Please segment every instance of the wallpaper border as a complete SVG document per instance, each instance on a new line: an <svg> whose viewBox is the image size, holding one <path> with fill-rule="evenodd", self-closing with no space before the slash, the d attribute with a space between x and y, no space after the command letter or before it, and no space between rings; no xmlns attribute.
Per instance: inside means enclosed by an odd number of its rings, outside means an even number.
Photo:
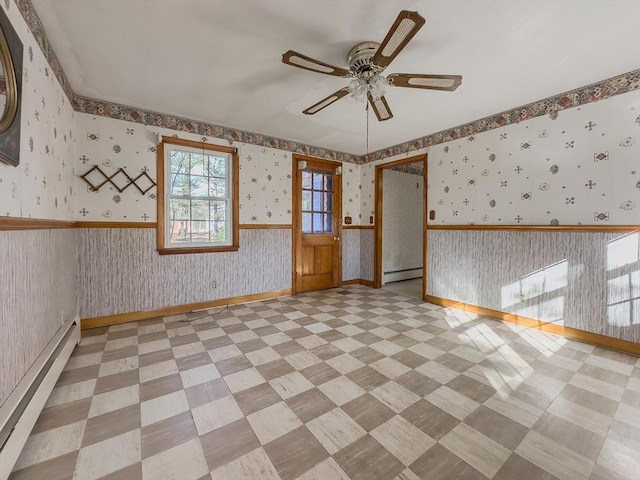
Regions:
<svg viewBox="0 0 640 480"><path fill-rule="evenodd" d="M508 231L508 230L525 232L538 231L567 232L615 233L627 233L640 231L640 225L539 225L479 225L470 224L466 225L427 225L426 230L453 230L496 231Z"/></svg>
<svg viewBox="0 0 640 480"><path fill-rule="evenodd" d="M44 27L30 0L14 0L17 7L22 16L25 21L28 28L42 51L44 56L70 102L73 103L74 93L64 70L47 38ZM8 10L10 3L5 1Z"/></svg>
<svg viewBox="0 0 640 480"><path fill-rule="evenodd" d="M561 110L576 107L640 89L640 68L607 79L539 100L467 123L373 152L363 157L362 163L367 163L466 137L548 114L552 119L556 118Z"/></svg>

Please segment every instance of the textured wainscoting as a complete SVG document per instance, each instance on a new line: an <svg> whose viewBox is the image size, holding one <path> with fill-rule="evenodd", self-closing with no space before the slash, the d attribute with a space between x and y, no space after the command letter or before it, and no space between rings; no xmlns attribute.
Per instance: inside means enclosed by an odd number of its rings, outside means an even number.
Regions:
<svg viewBox="0 0 640 480"><path fill-rule="evenodd" d="M360 278L360 229L342 229L342 280L346 281Z"/></svg>
<svg viewBox="0 0 640 480"><path fill-rule="evenodd" d="M464 231L430 230L428 234L428 271L427 294L504 312L512 313L629 341L640 342L640 303L637 299L640 288L640 264L637 260L637 245L634 260L620 240L624 235L609 233L525 232L509 231ZM638 240L628 237L633 242Z"/></svg>
<svg viewBox="0 0 640 480"><path fill-rule="evenodd" d="M291 250L292 246L291 231L286 229L258 229L240 230L240 248L238 252L230 252L159 256L156 250L156 231L152 229L81 229L77 230L78 248L78 276L81 319L146 310L266 292L290 289L292 279ZM215 280L216 288L211 285Z"/></svg>
<svg viewBox="0 0 640 480"><path fill-rule="evenodd" d="M0 405L4 402L35 360L63 323L63 318L67 316L73 318L76 314L76 256L74 230L49 230L0 231L0 284L3 292L0 306Z"/></svg>
<svg viewBox="0 0 640 480"><path fill-rule="evenodd" d="M360 279L374 281L374 246L375 242L374 231L373 229L362 229L360 232Z"/></svg>

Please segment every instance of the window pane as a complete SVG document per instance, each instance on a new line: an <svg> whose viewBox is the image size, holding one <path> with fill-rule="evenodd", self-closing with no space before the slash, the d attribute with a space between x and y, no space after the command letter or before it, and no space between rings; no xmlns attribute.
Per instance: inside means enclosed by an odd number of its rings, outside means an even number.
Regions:
<svg viewBox="0 0 640 480"><path fill-rule="evenodd" d="M324 188L327 191L332 191L333 189L333 175L331 174L326 174L324 178L325 181Z"/></svg>
<svg viewBox="0 0 640 480"><path fill-rule="evenodd" d="M315 211L322 211L322 192L317 192L313 191L313 197L312 210Z"/></svg>
<svg viewBox="0 0 640 480"><path fill-rule="evenodd" d="M212 229L210 233L210 241L215 242L224 242L227 240L226 235L226 226L225 222L217 221L211 222L212 226Z"/></svg>
<svg viewBox="0 0 640 480"><path fill-rule="evenodd" d="M196 197L208 197L208 177L202 176L190 176L190 186L191 190L190 195Z"/></svg>
<svg viewBox="0 0 640 480"><path fill-rule="evenodd" d="M191 228L191 241L200 243L209 241L209 222L201 220L195 220L190 222Z"/></svg>
<svg viewBox="0 0 640 480"><path fill-rule="evenodd" d="M191 200L191 218L194 220L209 220L209 201L205 200Z"/></svg>
<svg viewBox="0 0 640 480"><path fill-rule="evenodd" d="M187 174L189 169L189 155L187 152L179 151L171 151L170 158L170 169L171 173L176 173Z"/></svg>
<svg viewBox="0 0 640 480"><path fill-rule="evenodd" d="M220 221L224 222L226 219L226 202L222 201L211 201L210 204L210 217L212 221Z"/></svg>
<svg viewBox="0 0 640 480"><path fill-rule="evenodd" d="M203 176L208 174L207 172L206 157L202 154L191 153L191 164L190 173L193 175L199 175Z"/></svg>
<svg viewBox="0 0 640 480"><path fill-rule="evenodd" d="M170 180L170 191L171 195L182 196L189 195L189 176L181 174L172 174Z"/></svg>
<svg viewBox="0 0 640 480"><path fill-rule="evenodd" d="M312 192L310 191L303 191L302 194L302 210L306 211L310 211L311 209L311 200Z"/></svg>
<svg viewBox="0 0 640 480"><path fill-rule="evenodd" d="M324 225L324 232L332 232L333 230L332 220L333 218L332 214L329 213L324 215L325 224Z"/></svg>
<svg viewBox="0 0 640 480"><path fill-rule="evenodd" d="M224 198L226 195L226 179L214 177L209 177L209 196L213 197Z"/></svg>
<svg viewBox="0 0 640 480"><path fill-rule="evenodd" d="M185 242L190 240L190 235L187 229L188 221L177 220L169 222L169 241L173 243L180 242Z"/></svg>
<svg viewBox="0 0 640 480"><path fill-rule="evenodd" d="M316 190L322 190L323 185L323 181L324 175L320 173L313 173L313 189Z"/></svg>
<svg viewBox="0 0 640 480"><path fill-rule="evenodd" d="M310 213L303 213L302 216L302 232L305 233L311 233L312 231L312 218Z"/></svg>
<svg viewBox="0 0 640 480"><path fill-rule="evenodd" d="M333 204L333 194L331 193L325 193L324 196L324 206L323 210L326 212L332 212L333 208L332 206Z"/></svg>
<svg viewBox="0 0 640 480"><path fill-rule="evenodd" d="M216 177L226 177L226 157L208 156L209 168L209 175Z"/></svg>
<svg viewBox="0 0 640 480"><path fill-rule="evenodd" d="M323 230L323 215L320 213L314 213L313 216L313 233L321 233Z"/></svg>
<svg viewBox="0 0 640 480"><path fill-rule="evenodd" d="M168 213L171 221L178 220L190 220L190 205L189 200L171 199L170 202L170 210Z"/></svg>
<svg viewBox="0 0 640 480"><path fill-rule="evenodd" d="M302 174L302 187L308 189L310 189L312 185L312 173L307 171L303 171Z"/></svg>

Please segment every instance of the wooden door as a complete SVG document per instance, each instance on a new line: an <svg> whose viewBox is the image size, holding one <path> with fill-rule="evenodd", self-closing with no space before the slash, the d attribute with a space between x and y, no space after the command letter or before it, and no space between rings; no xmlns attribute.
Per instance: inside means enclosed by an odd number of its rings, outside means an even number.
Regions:
<svg viewBox="0 0 640 480"><path fill-rule="evenodd" d="M341 280L341 177L341 163L293 155L293 182L294 286L294 292L300 292L338 287Z"/></svg>

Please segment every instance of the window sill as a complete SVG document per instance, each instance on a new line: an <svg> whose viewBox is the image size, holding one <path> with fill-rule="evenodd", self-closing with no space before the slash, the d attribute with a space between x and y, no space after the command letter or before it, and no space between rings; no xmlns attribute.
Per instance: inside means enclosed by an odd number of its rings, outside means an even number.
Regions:
<svg viewBox="0 0 640 480"><path fill-rule="evenodd" d="M225 246L219 246L215 247L211 246L199 247L191 247L169 248L160 248L156 250L160 255L191 254L205 253L226 252L235 252L239 250L239 245L227 245Z"/></svg>

